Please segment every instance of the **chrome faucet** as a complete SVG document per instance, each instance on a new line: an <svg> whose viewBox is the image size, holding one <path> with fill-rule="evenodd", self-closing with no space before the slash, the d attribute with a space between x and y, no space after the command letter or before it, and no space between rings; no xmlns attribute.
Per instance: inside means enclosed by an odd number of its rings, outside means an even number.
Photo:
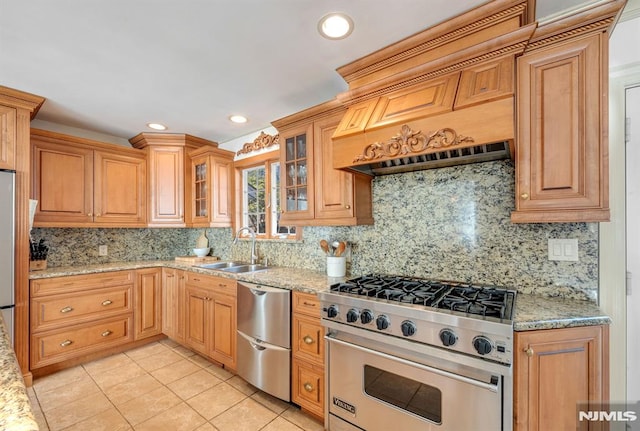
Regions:
<svg viewBox="0 0 640 431"><path fill-rule="evenodd" d="M241 232L246 230L250 233L251 237L251 265L256 264L258 257L256 253L256 234L254 230L250 227L243 227L237 231L234 239L232 244L237 244L238 239Z"/></svg>

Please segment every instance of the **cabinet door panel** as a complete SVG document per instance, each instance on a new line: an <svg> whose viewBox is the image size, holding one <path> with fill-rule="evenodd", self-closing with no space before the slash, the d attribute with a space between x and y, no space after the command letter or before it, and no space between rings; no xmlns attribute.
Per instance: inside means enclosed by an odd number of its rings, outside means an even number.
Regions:
<svg viewBox="0 0 640 431"><path fill-rule="evenodd" d="M0 169L15 169L16 135L16 126L17 114L16 109L4 106L0 106Z"/></svg>
<svg viewBox="0 0 640 431"><path fill-rule="evenodd" d="M207 291L187 285L185 302L186 312L186 325L185 340L188 346L203 354L208 354L209 337L208 330L209 302L207 298Z"/></svg>
<svg viewBox="0 0 640 431"><path fill-rule="evenodd" d="M228 298L220 296L213 299L213 358L231 368L235 369L236 345L236 307L234 298Z"/></svg>
<svg viewBox="0 0 640 431"><path fill-rule="evenodd" d="M150 223L184 223L184 149L181 147L162 147L150 149L149 154L150 178L151 202Z"/></svg>
<svg viewBox="0 0 640 431"><path fill-rule="evenodd" d="M161 269L155 268L153 269L137 270L137 282L135 290L135 300L136 304L135 321L135 339L140 339L160 334L162 329L161 314L162 295L161 284Z"/></svg>

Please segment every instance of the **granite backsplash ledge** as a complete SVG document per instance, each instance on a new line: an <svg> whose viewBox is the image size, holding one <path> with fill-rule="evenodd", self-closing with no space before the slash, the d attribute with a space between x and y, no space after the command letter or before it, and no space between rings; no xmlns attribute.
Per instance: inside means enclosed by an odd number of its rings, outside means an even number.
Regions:
<svg viewBox="0 0 640 431"><path fill-rule="evenodd" d="M511 161L495 161L454 167L375 177L373 187L374 226L348 227L304 227L302 242L258 241L258 255L268 257L269 264L324 271L327 263L318 244L321 239L348 241L353 247L347 275L358 275L372 272L411 275L509 286L526 293L596 300L598 281L598 224L591 223L511 224L510 214L514 207L514 168ZM74 229L40 228L33 231L33 239L45 238L50 248L49 266L59 266L155 259L164 260L191 253L197 237L202 233L202 229ZM224 259L249 259L249 241L244 241L232 246L232 229L206 229L214 254ZM574 238L578 240L579 262L548 261L548 238ZM98 245L108 245L108 256L98 256Z"/></svg>

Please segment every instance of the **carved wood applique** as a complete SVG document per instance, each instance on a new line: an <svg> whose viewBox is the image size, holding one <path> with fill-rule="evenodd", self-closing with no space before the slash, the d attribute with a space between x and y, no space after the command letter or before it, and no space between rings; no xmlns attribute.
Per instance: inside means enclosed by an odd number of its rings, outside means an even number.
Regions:
<svg viewBox="0 0 640 431"><path fill-rule="evenodd" d="M454 146L466 142L474 142L473 138L460 135L454 130L450 128L443 128L436 131L425 134L420 131L415 132L406 124L401 127L401 131L386 142L377 142L367 145L362 153L354 158L353 162L369 161L386 157L393 157L415 153L421 153L426 150L432 148L444 148Z"/></svg>
<svg viewBox="0 0 640 431"><path fill-rule="evenodd" d="M245 154L255 151L270 147L279 144L279 134L271 135L261 132L260 134L253 142L244 144L242 149L238 150L236 154L238 155Z"/></svg>

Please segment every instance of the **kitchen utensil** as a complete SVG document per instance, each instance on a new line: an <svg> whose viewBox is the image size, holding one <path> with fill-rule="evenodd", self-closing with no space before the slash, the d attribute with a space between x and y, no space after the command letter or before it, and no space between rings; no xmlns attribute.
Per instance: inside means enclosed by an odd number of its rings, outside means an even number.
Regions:
<svg viewBox="0 0 640 431"><path fill-rule="evenodd" d="M335 251L334 256L338 257L342 255L344 252L346 248L346 243L343 241L339 241Z"/></svg>
<svg viewBox="0 0 640 431"><path fill-rule="evenodd" d="M329 245L327 241L323 239L320 242L321 249L326 253L324 254L329 254Z"/></svg>

